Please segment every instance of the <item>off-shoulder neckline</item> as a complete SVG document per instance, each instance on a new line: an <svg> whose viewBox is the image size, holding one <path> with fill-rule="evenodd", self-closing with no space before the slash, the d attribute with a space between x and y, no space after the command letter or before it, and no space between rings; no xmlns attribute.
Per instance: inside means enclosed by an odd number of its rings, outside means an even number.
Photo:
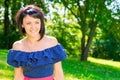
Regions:
<svg viewBox="0 0 120 80"><path fill-rule="evenodd" d="M57 44L51 47L46 48L42 50L32 51L31 52L19 50L10 49L9 51L12 51L25 53L33 53L40 52L44 52L44 51L52 49L57 47L61 45L62 44L58 43Z"/></svg>

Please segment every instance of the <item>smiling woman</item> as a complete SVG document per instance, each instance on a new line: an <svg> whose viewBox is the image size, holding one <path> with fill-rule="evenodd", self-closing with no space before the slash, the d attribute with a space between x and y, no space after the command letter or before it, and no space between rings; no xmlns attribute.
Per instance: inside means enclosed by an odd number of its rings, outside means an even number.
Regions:
<svg viewBox="0 0 120 80"><path fill-rule="evenodd" d="M34 5L28 5L23 8L21 8L18 12L16 16L16 21L18 25L19 29L20 32L26 36L22 39L15 42L14 43L12 49L9 50L7 58L7 63L12 66L14 67L15 72L14 76L14 80L55 80L53 79L60 80L64 80L64 75L63 73L61 61L65 59L66 57L66 53L62 45L59 43L58 42L56 38L51 36L45 35L44 17L43 11L38 7Z"/></svg>
<svg viewBox="0 0 120 80"><path fill-rule="evenodd" d="M39 32L41 27L40 28L41 23L40 19L31 17L31 16L28 15L24 17L23 21L22 28L24 28L26 32L26 34L32 37L39 36Z"/></svg>
<svg viewBox="0 0 120 80"><path fill-rule="evenodd" d="M39 7L32 5L30 5L28 6L23 9L23 8L19 10L17 14L16 15L16 21L18 25L19 29L21 33L21 34L25 34L26 32L24 27L27 26L31 27L29 26L35 26L36 23L40 29L39 32L39 33L41 37L40 39L42 39L42 37L43 37L45 33L44 20L44 14L42 10L42 9L39 8ZM34 18L37 22L33 22ZM27 17L29 18L26 18ZM38 23L40 24L37 24Z"/></svg>

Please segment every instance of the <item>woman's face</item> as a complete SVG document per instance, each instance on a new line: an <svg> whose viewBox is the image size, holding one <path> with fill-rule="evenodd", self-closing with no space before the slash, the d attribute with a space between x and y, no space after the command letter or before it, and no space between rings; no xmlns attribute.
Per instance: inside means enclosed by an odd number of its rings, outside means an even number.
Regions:
<svg viewBox="0 0 120 80"><path fill-rule="evenodd" d="M28 15L27 15L23 18L23 22L22 26L25 30L27 35L30 36L34 37L40 35L39 33L41 26L40 27L41 23L41 22L39 18L34 18Z"/></svg>

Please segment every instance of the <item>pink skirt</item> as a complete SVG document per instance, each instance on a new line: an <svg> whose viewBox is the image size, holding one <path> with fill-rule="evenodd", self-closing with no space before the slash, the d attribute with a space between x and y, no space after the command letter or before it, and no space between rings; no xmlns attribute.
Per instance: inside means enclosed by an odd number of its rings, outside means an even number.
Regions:
<svg viewBox="0 0 120 80"><path fill-rule="evenodd" d="M24 77L24 80L54 80L53 76L47 76L49 77L39 78L32 78Z"/></svg>

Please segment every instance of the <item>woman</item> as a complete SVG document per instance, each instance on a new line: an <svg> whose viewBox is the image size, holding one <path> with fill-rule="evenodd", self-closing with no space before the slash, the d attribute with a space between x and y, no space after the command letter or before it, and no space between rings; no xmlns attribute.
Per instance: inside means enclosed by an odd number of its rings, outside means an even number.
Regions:
<svg viewBox="0 0 120 80"><path fill-rule="evenodd" d="M18 24L19 30L21 33L25 35L26 36L22 39L18 41L14 42L12 49L9 50L7 58L7 63L12 66L14 67L14 74L15 72L14 80L55 80L64 80L64 75L63 73L61 61L65 59L66 58L66 54L64 49L60 43L58 43L57 39L54 37L45 35L44 17L44 15L41 9L38 7L34 5L28 5L23 8L22 8L17 12L16 17L16 23Z"/></svg>

